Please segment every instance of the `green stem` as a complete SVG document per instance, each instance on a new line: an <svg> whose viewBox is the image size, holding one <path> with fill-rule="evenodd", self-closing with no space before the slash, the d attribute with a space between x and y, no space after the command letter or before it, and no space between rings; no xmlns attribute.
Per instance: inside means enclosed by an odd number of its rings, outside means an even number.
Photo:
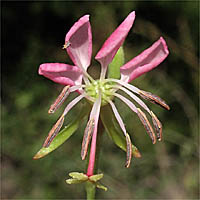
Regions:
<svg viewBox="0 0 200 200"><path fill-rule="evenodd" d="M97 141L95 161L94 174L97 174L98 172L98 168L100 152L100 148L101 138L103 134L104 130L104 127L102 123L101 119L99 119L97 134ZM85 188L87 196L87 200L93 200L95 199L96 187L94 184L88 181L87 180ZM87 166L89 162L89 158L88 161Z"/></svg>
<svg viewBox="0 0 200 200"><path fill-rule="evenodd" d="M87 181L86 184L85 189L86 187L87 200L94 200L95 199L96 187L95 185L90 182Z"/></svg>

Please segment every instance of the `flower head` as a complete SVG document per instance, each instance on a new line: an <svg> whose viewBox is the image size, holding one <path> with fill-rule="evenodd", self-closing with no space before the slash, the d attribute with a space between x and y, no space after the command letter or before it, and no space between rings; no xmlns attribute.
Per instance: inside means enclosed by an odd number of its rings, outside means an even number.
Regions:
<svg viewBox="0 0 200 200"><path fill-rule="evenodd" d="M161 141L162 135L162 125L156 116L139 97L143 98L161 106L169 111L169 106L159 97L149 92L144 91L128 83L136 78L158 66L168 55L169 53L165 40L161 37L151 46L136 57L120 67L120 79L114 78L107 73L107 69L112 62L120 48L123 44L125 39L135 20L135 13L133 10L105 42L97 54L95 58L101 65L101 72L99 80L95 80L88 74L87 69L90 65L92 52L92 36L89 15L82 16L72 27L66 35L64 48L67 52L74 64L74 66L61 63L49 63L41 64L39 68L39 74L44 76L60 84L65 85L63 90L49 110L49 113L53 113L57 110L71 92L79 92L79 96L72 100L66 107L63 113L49 133L49 135L44 143L43 147L47 149L60 130L64 122L64 118L74 105L83 99L86 99L92 106L87 125L84 132L81 154L82 159L85 159L90 142L91 142L90 156L87 173L88 177L93 176L95 158L97 134L97 129L99 118L100 116L106 129L109 132L111 128L108 124L108 120L105 120L107 116L108 111L105 111L104 106L108 105L111 109L124 135L126 145L127 157L125 166L129 168L131 160L133 154L138 158L140 155L136 147L132 143L123 121L113 101L114 98L118 98L128 106L131 110L137 114L154 144L156 143L156 138ZM143 109L152 117L153 127L142 110ZM130 96L133 101L131 101L117 92L120 90ZM117 139L115 143L123 149L123 145ZM115 140L115 133L111 132L111 137ZM141 108L139 108L132 102L136 102ZM154 129L156 133L155 136Z"/></svg>

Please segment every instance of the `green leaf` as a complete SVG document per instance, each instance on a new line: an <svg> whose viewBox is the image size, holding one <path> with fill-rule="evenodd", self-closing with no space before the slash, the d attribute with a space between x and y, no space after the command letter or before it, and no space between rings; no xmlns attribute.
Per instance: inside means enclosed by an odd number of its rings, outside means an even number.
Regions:
<svg viewBox="0 0 200 200"><path fill-rule="evenodd" d="M97 175L90 176L89 179L90 180L94 182L96 182L100 180L102 177L103 179L103 174L95 174Z"/></svg>
<svg viewBox="0 0 200 200"><path fill-rule="evenodd" d="M119 79L120 77L120 68L124 63L124 53L122 45L117 52L114 58L108 67L108 77L111 78Z"/></svg>
<svg viewBox="0 0 200 200"><path fill-rule="evenodd" d="M112 111L112 110L109 105L107 105L101 108L101 119L105 128L106 131L112 139L116 145L122 149L122 150L126 151L126 139L123 134L120 128L115 125L118 124L114 115ZM142 156L141 155L137 148L133 144L132 146L132 152L133 156L138 158Z"/></svg>
<svg viewBox="0 0 200 200"><path fill-rule="evenodd" d="M85 182L85 180L71 179L67 179L66 182L68 184L77 184Z"/></svg>
<svg viewBox="0 0 200 200"><path fill-rule="evenodd" d="M58 134L47 148L43 147L41 148L33 158L33 159L37 159L41 158L45 156L56 149L62 144L78 129L79 125L82 120L88 113L88 105L84 104L84 105L79 115L77 115L75 119L70 123Z"/></svg>
<svg viewBox="0 0 200 200"><path fill-rule="evenodd" d="M83 173L76 172L73 172L69 173L69 175L70 176L74 179L85 181L88 180L88 176Z"/></svg>
<svg viewBox="0 0 200 200"><path fill-rule="evenodd" d="M106 191L107 191L107 187L106 187L99 183L97 183L96 186L97 188L102 189Z"/></svg>

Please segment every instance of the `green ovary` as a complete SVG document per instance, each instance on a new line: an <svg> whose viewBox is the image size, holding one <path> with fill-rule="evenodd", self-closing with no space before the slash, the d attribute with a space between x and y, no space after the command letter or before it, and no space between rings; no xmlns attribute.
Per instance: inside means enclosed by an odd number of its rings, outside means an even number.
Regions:
<svg viewBox="0 0 200 200"><path fill-rule="evenodd" d="M95 102L95 100L99 97L100 91L101 93L101 102L102 106L107 104L109 100L111 100L112 99L114 94L114 90L112 86L113 84L103 81L97 80L95 81L90 84L86 86L85 91L86 92L88 96L92 97L93 100L94 98L93 102Z"/></svg>

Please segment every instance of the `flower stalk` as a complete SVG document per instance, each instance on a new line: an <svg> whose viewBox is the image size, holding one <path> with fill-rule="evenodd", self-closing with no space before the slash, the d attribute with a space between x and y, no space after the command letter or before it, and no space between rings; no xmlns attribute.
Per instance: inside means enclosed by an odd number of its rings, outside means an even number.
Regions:
<svg viewBox="0 0 200 200"><path fill-rule="evenodd" d="M89 181L87 182L86 183L85 187L87 200L94 200L95 198L96 190L96 186L90 182Z"/></svg>

